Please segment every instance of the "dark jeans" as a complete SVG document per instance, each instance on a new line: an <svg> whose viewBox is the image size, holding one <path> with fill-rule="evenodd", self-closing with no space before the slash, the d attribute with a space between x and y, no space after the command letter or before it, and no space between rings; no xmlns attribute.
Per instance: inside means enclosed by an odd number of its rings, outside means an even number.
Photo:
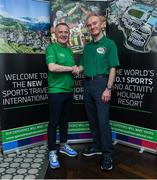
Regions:
<svg viewBox="0 0 157 180"><path fill-rule="evenodd" d="M65 92L63 93L50 93L48 94L49 108L49 115L48 134L48 147L49 151L54 150L56 150L56 135L57 127L59 127L60 143L65 143L67 140L67 136L68 124L70 108L72 103L73 98L73 94L72 92L68 93L69 92Z"/></svg>
<svg viewBox="0 0 157 180"><path fill-rule="evenodd" d="M106 87L108 81L108 77L106 77L102 78L93 80L84 80L84 102L87 115L89 122L91 132L93 136L93 140L94 144L97 148L101 148L103 155L107 157L111 157L113 149L112 148L112 137L111 128L109 122L109 102L105 103L101 100L101 98L102 94Z"/></svg>

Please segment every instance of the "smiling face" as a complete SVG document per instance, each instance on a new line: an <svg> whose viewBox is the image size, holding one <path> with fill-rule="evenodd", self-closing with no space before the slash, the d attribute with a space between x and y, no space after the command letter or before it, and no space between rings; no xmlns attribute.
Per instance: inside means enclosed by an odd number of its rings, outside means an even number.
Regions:
<svg viewBox="0 0 157 180"><path fill-rule="evenodd" d="M57 40L57 42L63 45L66 45L68 43L69 39L69 33L70 35L69 27L66 25L60 24L62 25L58 25L56 28L55 33Z"/></svg>
<svg viewBox="0 0 157 180"><path fill-rule="evenodd" d="M102 23L101 19L97 16L92 16L87 19L87 23L86 24L89 31L91 35L94 39L97 39L100 35L102 32L102 31L101 27Z"/></svg>

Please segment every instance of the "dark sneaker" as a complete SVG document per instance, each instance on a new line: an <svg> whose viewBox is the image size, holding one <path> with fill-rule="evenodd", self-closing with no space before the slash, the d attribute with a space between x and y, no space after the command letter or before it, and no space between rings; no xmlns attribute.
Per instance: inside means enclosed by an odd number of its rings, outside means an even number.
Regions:
<svg viewBox="0 0 157 180"><path fill-rule="evenodd" d="M102 159L101 165L101 169L104 170L108 171L112 170L113 166L112 165L112 159L108 157L106 157Z"/></svg>
<svg viewBox="0 0 157 180"><path fill-rule="evenodd" d="M89 148L84 150L82 153L84 156L89 156L87 157L91 156L96 155L101 155L102 154L101 150L95 147L89 147Z"/></svg>

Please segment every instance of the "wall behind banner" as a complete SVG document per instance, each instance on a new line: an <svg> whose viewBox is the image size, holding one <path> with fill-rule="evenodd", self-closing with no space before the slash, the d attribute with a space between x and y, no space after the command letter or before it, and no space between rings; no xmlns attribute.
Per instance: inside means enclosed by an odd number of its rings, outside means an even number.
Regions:
<svg viewBox="0 0 157 180"><path fill-rule="evenodd" d="M153 1L152 3L144 1L124 1L116 0L109 3L108 28L108 35L117 42L121 66L118 70L117 73L115 88L116 89L113 94L114 98L112 100L111 117L111 121L113 132L115 132L115 139L124 143L138 147L146 150L152 152L156 153L157 147L157 124L155 114L155 106L157 98L156 99L157 89L157 60L157 51L156 47L157 43L157 10L156 12L157 3Z"/></svg>

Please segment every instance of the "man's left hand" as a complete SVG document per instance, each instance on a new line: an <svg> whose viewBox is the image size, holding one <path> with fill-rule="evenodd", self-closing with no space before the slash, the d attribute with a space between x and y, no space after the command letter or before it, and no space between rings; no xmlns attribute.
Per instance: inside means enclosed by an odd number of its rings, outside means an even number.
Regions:
<svg viewBox="0 0 157 180"><path fill-rule="evenodd" d="M106 88L104 92L103 93L101 98L104 103L105 103L111 100L111 90L110 90Z"/></svg>

